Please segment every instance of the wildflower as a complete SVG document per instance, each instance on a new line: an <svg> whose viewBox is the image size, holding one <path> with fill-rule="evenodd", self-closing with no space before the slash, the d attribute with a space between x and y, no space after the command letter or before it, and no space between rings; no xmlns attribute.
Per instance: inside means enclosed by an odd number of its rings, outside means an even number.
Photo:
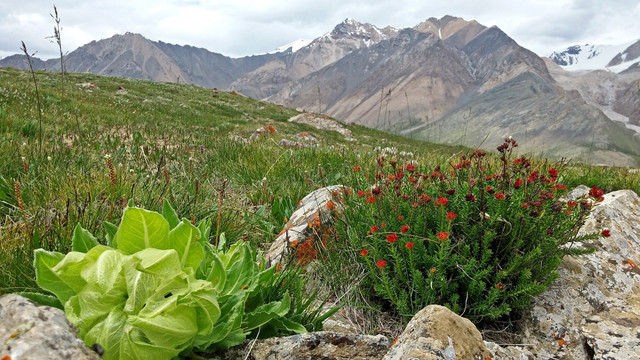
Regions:
<svg viewBox="0 0 640 360"><path fill-rule="evenodd" d="M449 233L447 232L439 232L438 231L437 236L441 241L443 241L449 238Z"/></svg>
<svg viewBox="0 0 640 360"><path fill-rule="evenodd" d="M497 193L494 195L496 199L501 200L503 200L505 197L504 193L500 192L502 193Z"/></svg>
<svg viewBox="0 0 640 360"><path fill-rule="evenodd" d="M491 186L487 186L486 189L486 191L490 194L494 194L495 190L492 189Z"/></svg>
<svg viewBox="0 0 640 360"><path fill-rule="evenodd" d="M298 240L293 240L290 242L290 246L294 248L298 245Z"/></svg>
<svg viewBox="0 0 640 360"><path fill-rule="evenodd" d="M569 201L567 204L567 205L569 208L573 208L577 206L577 203L573 201Z"/></svg>
<svg viewBox="0 0 640 360"><path fill-rule="evenodd" d="M504 285L500 282L496 284L496 288L500 290L503 289Z"/></svg>
<svg viewBox="0 0 640 360"><path fill-rule="evenodd" d="M395 175L389 174L388 176L387 174L387 179L388 179L392 181L394 181L396 179Z"/></svg>
<svg viewBox="0 0 640 360"><path fill-rule="evenodd" d="M531 182L535 182L538 178L538 174L539 175L538 171L534 171L529 175L528 180L528 182L533 183Z"/></svg>
<svg viewBox="0 0 640 360"><path fill-rule="evenodd" d="M357 196L364 196L365 194L365 192L361 190L357 192Z"/></svg>
<svg viewBox="0 0 640 360"><path fill-rule="evenodd" d="M367 203L375 203L376 199L376 196L370 196L372 197L368 197L366 200Z"/></svg>
<svg viewBox="0 0 640 360"><path fill-rule="evenodd" d="M451 196L455 194L455 189L449 189L445 191L445 193Z"/></svg>
<svg viewBox="0 0 640 360"><path fill-rule="evenodd" d="M517 165L522 163L522 159L521 158L517 158L519 159L516 159L513 161L513 165Z"/></svg>
<svg viewBox="0 0 640 360"><path fill-rule="evenodd" d="M353 167L353 171L356 172L357 172L361 171L361 167L357 165Z"/></svg>
<svg viewBox="0 0 640 360"><path fill-rule="evenodd" d="M436 272L437 271L436 268L431 268L430 270L430 274L431 272L432 274Z"/></svg>
<svg viewBox="0 0 640 360"><path fill-rule="evenodd" d="M382 191L383 190L379 187L376 187L371 190L374 195L379 195Z"/></svg>
<svg viewBox="0 0 640 360"><path fill-rule="evenodd" d="M514 188L517 189L518 189L522 186L523 182L520 178L517 178L514 184Z"/></svg>
<svg viewBox="0 0 640 360"><path fill-rule="evenodd" d="M376 226L375 225L371 226L369 233L370 231L370 234L372 234L379 230L380 229Z"/></svg>
<svg viewBox="0 0 640 360"><path fill-rule="evenodd" d="M360 253L361 256L367 256L369 252L368 251L367 249L363 249Z"/></svg>
<svg viewBox="0 0 640 360"><path fill-rule="evenodd" d="M330 200L326 204L327 209L332 210L334 210L336 206L334 202Z"/></svg>
<svg viewBox="0 0 640 360"><path fill-rule="evenodd" d="M439 196L438 200L433 204L436 205L440 205L444 206L447 205L448 201L448 199L444 197L440 196Z"/></svg>
<svg viewBox="0 0 640 360"><path fill-rule="evenodd" d="M382 227L386 227L386 223L382 223L381 226Z"/></svg>
<svg viewBox="0 0 640 360"><path fill-rule="evenodd" d="M51 156L47 156L47 160L50 161L52 161L52 157Z"/></svg>
<svg viewBox="0 0 640 360"><path fill-rule="evenodd" d="M282 271L282 266L279 262L278 264L277 262L275 272L278 273L281 271Z"/></svg>
<svg viewBox="0 0 640 360"><path fill-rule="evenodd" d="M602 231L601 234L604 237L609 237L611 236L610 231L611 230L606 229Z"/></svg>
<svg viewBox="0 0 640 360"><path fill-rule="evenodd" d="M410 163L409 162L406 166L406 170L412 173L416 170L416 166Z"/></svg>
<svg viewBox="0 0 640 360"><path fill-rule="evenodd" d="M524 202L521 206L526 209L530 208L529 207L529 205L525 203Z"/></svg>
<svg viewBox="0 0 640 360"><path fill-rule="evenodd" d="M406 233L409 229L410 228L409 225L403 225L401 228L401 233Z"/></svg>
<svg viewBox="0 0 640 360"><path fill-rule="evenodd" d="M602 201L603 199L604 191L596 186L593 186L590 191L589 194L591 196L597 200L595 201Z"/></svg>
<svg viewBox="0 0 640 360"><path fill-rule="evenodd" d="M405 248L410 249L414 247L414 243L410 242L408 242L405 244Z"/></svg>
<svg viewBox="0 0 640 360"><path fill-rule="evenodd" d="M465 200L469 202L472 202L477 200L475 196L472 195L474 194L468 194L466 195L465 196Z"/></svg>
<svg viewBox="0 0 640 360"><path fill-rule="evenodd" d="M546 230L546 234L549 236L553 236L553 232L552 229L548 228Z"/></svg>
<svg viewBox="0 0 640 360"><path fill-rule="evenodd" d="M548 171L549 175L554 178L558 176L558 170L557 170L554 168L549 168Z"/></svg>
<svg viewBox="0 0 640 360"><path fill-rule="evenodd" d="M376 266L381 269L383 269L385 266L386 268L387 262L384 260L379 260L376 262Z"/></svg>
<svg viewBox="0 0 640 360"><path fill-rule="evenodd" d="M558 184L554 186L554 190L560 189L561 190L567 190L567 187L565 185L561 184Z"/></svg>
<svg viewBox="0 0 640 360"><path fill-rule="evenodd" d="M457 217L457 214L453 213L454 212L450 212L448 213L447 214L447 220L450 221L451 221Z"/></svg>
<svg viewBox="0 0 640 360"><path fill-rule="evenodd" d="M405 218L401 215L399 217L398 215L398 220L401 221Z"/></svg>
<svg viewBox="0 0 640 360"><path fill-rule="evenodd" d="M397 180L401 180L404 176L404 172L400 171L401 172L397 172L396 177Z"/></svg>
<svg viewBox="0 0 640 360"><path fill-rule="evenodd" d="M421 194L420 196L419 194L418 200L422 203L427 203L433 200L433 198L426 194Z"/></svg>
<svg viewBox="0 0 640 360"><path fill-rule="evenodd" d="M391 244L392 244L396 241L397 241L398 238L396 234L391 234L387 236L386 240Z"/></svg>

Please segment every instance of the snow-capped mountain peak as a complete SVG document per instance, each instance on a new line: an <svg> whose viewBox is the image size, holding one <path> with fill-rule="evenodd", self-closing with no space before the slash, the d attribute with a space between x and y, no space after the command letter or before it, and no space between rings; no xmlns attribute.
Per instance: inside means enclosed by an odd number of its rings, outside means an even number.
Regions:
<svg viewBox="0 0 640 360"><path fill-rule="evenodd" d="M272 54L281 52L286 51L290 48L291 48L291 52L295 52L311 43L314 40L310 39L298 39L292 42L281 46L267 53Z"/></svg>
<svg viewBox="0 0 640 360"><path fill-rule="evenodd" d="M567 70L574 71L604 69L616 72L622 71L632 64L633 57L627 56L629 50L636 42L632 42L616 45L594 45L590 44L578 45L574 45L562 50L555 51L548 57L553 61ZM612 61L615 59L620 59L617 61Z"/></svg>

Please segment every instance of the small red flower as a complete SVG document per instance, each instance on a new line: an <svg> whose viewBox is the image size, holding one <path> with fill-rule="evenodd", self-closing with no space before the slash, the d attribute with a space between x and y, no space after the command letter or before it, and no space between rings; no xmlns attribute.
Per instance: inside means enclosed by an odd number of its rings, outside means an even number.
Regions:
<svg viewBox="0 0 640 360"><path fill-rule="evenodd" d="M549 236L553 236L553 231L549 228L546 229L546 234Z"/></svg>
<svg viewBox="0 0 640 360"><path fill-rule="evenodd" d="M577 203L572 201L569 201L567 204L568 207L571 208L576 207L577 205Z"/></svg>
<svg viewBox="0 0 640 360"><path fill-rule="evenodd" d="M396 177L397 180L401 180L404 176L404 172L400 171L401 172L397 172Z"/></svg>
<svg viewBox="0 0 640 360"><path fill-rule="evenodd" d="M353 167L353 171L356 172L357 172L361 171L361 167L357 165Z"/></svg>
<svg viewBox="0 0 640 360"><path fill-rule="evenodd" d="M554 168L549 168L548 171L549 175L550 175L555 178L556 177L558 176L558 170L557 170Z"/></svg>
<svg viewBox="0 0 640 360"><path fill-rule="evenodd" d="M396 241L397 241L398 238L396 234L391 234L387 236L386 240L391 244L392 244Z"/></svg>
<svg viewBox="0 0 640 360"><path fill-rule="evenodd" d="M368 251L367 249L363 249L360 253L361 256L367 256L369 252Z"/></svg>
<svg viewBox="0 0 640 360"><path fill-rule="evenodd" d="M468 194L466 195L465 196L465 200L469 202L472 202L477 200L475 196L472 195L474 194Z"/></svg>
<svg viewBox="0 0 640 360"><path fill-rule="evenodd" d="M405 244L405 248L410 249L414 247L414 243L410 242L408 242Z"/></svg>
<svg viewBox="0 0 640 360"><path fill-rule="evenodd" d="M375 203L376 199L376 196L370 196L372 197L368 197L366 200L367 203Z"/></svg>
<svg viewBox="0 0 640 360"><path fill-rule="evenodd" d="M410 163L408 163L405 168L406 170L410 172L414 172L416 170L416 166Z"/></svg>
<svg viewBox="0 0 640 360"><path fill-rule="evenodd" d="M435 206L439 205L443 206L447 205L448 201L449 200L445 197L439 196L438 200L434 203Z"/></svg>
<svg viewBox="0 0 640 360"><path fill-rule="evenodd" d="M597 200L595 201L602 201L603 199L604 191L596 186L593 186L590 191L589 194L591 196Z"/></svg>
<svg viewBox="0 0 640 360"><path fill-rule="evenodd" d="M447 214L447 218L450 222L451 221L457 217L457 214L453 213L454 212L450 212L448 213Z"/></svg>
<svg viewBox="0 0 640 360"><path fill-rule="evenodd" d="M438 231L437 236L441 241L448 239L449 235L449 233L447 232L439 232Z"/></svg>
<svg viewBox="0 0 640 360"><path fill-rule="evenodd" d="M357 196L364 196L365 194L365 192L361 190L362 191L358 191L357 194Z"/></svg>
<svg viewBox="0 0 640 360"><path fill-rule="evenodd" d="M529 207L529 205L525 203L524 202L521 206L526 209L530 208Z"/></svg>
<svg viewBox="0 0 640 360"><path fill-rule="evenodd" d="M374 226L371 227L370 232L372 234L376 232L376 230L377 232L379 228L378 227L374 225Z"/></svg>
<svg viewBox="0 0 640 360"><path fill-rule="evenodd" d="M334 202L330 200L326 204L327 209L332 210L334 210L336 206Z"/></svg>
<svg viewBox="0 0 640 360"><path fill-rule="evenodd" d="M494 194L495 190L492 189L491 186L487 186L486 189L486 191L490 194Z"/></svg>
<svg viewBox="0 0 640 360"><path fill-rule="evenodd" d="M514 184L514 188L517 189L518 189L523 185L523 181L521 179L517 178Z"/></svg>
<svg viewBox="0 0 640 360"><path fill-rule="evenodd" d="M504 193L497 193L494 195L496 199L501 200L503 200L505 196Z"/></svg>
<svg viewBox="0 0 640 360"><path fill-rule="evenodd" d="M431 268L430 270L430 274L431 272L432 274L436 272L437 271L436 268Z"/></svg>
<svg viewBox="0 0 640 360"><path fill-rule="evenodd" d="M374 195L379 195L382 191L383 190L379 187L376 187L371 190Z"/></svg>
<svg viewBox="0 0 640 360"><path fill-rule="evenodd" d="M409 198L409 196L408 195L404 195L402 196L403 200L408 200Z"/></svg>
<svg viewBox="0 0 640 360"><path fill-rule="evenodd" d="M529 175L528 180L528 182L533 183L531 182L535 182L538 178L538 174L539 175L538 171L534 171Z"/></svg>
<svg viewBox="0 0 640 360"><path fill-rule="evenodd" d="M406 233L409 229L410 227L407 225L403 225L401 228L401 233Z"/></svg>
<svg viewBox="0 0 640 360"><path fill-rule="evenodd" d="M404 219L402 215L400 215L399 217L398 215L398 220L401 221Z"/></svg>
<svg viewBox="0 0 640 360"><path fill-rule="evenodd" d="M601 234L604 237L609 237L611 236L610 231L611 230L606 229L602 231Z"/></svg>
<svg viewBox="0 0 640 360"><path fill-rule="evenodd" d="M382 227L386 227L386 223L382 223L381 226Z"/></svg>
<svg viewBox="0 0 640 360"><path fill-rule="evenodd" d="M496 288L500 290L503 289L504 285L500 282L496 284Z"/></svg>
<svg viewBox="0 0 640 360"><path fill-rule="evenodd" d="M516 159L513 161L514 166L515 165L517 165L522 163L522 159L520 158Z"/></svg>
<svg viewBox="0 0 640 360"><path fill-rule="evenodd" d="M381 269L383 269L385 266L386 268L387 262L384 260L379 260L376 262L376 266Z"/></svg>
<svg viewBox="0 0 640 360"><path fill-rule="evenodd" d="M451 196L455 194L455 189L449 189L444 192Z"/></svg>

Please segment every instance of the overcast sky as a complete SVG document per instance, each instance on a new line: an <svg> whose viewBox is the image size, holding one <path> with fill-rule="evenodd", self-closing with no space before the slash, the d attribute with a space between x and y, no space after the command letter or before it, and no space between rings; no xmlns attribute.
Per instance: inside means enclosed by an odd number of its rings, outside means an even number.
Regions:
<svg viewBox="0 0 640 360"><path fill-rule="evenodd" d="M56 4L61 18L63 51L69 52L86 43L129 31L139 33L148 38L175 44L196 46L234 57L263 53L300 38L313 39L326 33L347 17L381 27L389 25L398 28L411 27L430 17L450 15L476 20L485 26L497 25L521 45L541 55L547 55L553 50L576 44L619 44L640 38L640 0L406 0L329 0L323 1L263 0L255 1L241 0L211 1L185 0L56 0ZM38 0L0 0L0 58L19 52L20 40L25 41L29 52L39 51L36 56L46 59L57 56L57 45L44 38L53 34L54 21L49 14L53 12L53 2Z"/></svg>

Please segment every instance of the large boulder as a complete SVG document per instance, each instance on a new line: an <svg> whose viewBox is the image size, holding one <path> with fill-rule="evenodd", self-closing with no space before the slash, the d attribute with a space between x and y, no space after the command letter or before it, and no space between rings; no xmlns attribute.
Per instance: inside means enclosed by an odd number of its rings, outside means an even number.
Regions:
<svg viewBox="0 0 640 360"><path fill-rule="evenodd" d="M448 360L463 359L484 359L489 355L479 331L470 321L454 313L445 307L437 305L430 305L417 313L412 319L384 358L384 360L403 360L416 359L437 360L444 359Z"/></svg>
<svg viewBox="0 0 640 360"><path fill-rule="evenodd" d="M0 358L4 360L7 356L13 360L71 359L80 360L100 360L99 356L85 345L77 336L77 330L67 320L62 310L46 306L41 306L23 297L13 294L0 296Z"/></svg>
<svg viewBox="0 0 640 360"><path fill-rule="evenodd" d="M610 230L611 236L573 246L595 247L595 253L578 257L565 257L559 267L560 277L547 291L536 298L532 309L521 324L522 342L534 345L539 358L588 360L599 359L640 359L640 270L636 264L640 264L640 198L631 190L622 190L606 194L603 201L595 206L581 229L581 234L594 233Z"/></svg>
<svg viewBox="0 0 640 360"><path fill-rule="evenodd" d="M389 342L387 338L381 335L374 336L364 335L348 335L329 332L317 332L255 341L248 340L241 345L228 350L219 356L223 359L278 360L304 360L311 359L334 360L380 360L389 347Z"/></svg>

